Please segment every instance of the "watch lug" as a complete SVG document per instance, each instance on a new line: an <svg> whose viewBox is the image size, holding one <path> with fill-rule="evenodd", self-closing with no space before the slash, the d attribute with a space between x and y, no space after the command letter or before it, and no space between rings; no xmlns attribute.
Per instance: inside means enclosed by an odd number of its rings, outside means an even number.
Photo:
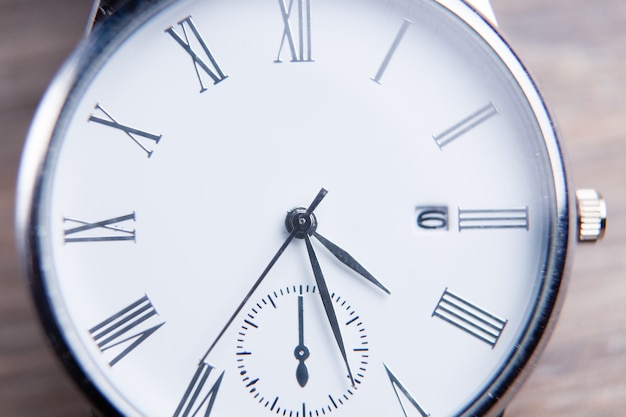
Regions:
<svg viewBox="0 0 626 417"><path fill-rule="evenodd" d="M90 34L95 26L105 20L112 15L123 6L132 0L93 0L92 8L86 29L86 35Z"/></svg>
<svg viewBox="0 0 626 417"><path fill-rule="evenodd" d="M490 3L490 0L465 0L465 2L471 6L490 22L492 24L497 27L498 26L494 11Z"/></svg>

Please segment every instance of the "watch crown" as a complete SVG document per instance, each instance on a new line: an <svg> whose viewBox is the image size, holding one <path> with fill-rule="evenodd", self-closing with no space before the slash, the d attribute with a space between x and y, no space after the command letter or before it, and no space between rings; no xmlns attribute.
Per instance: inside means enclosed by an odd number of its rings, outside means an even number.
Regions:
<svg viewBox="0 0 626 417"><path fill-rule="evenodd" d="M582 189L576 191L578 218L578 242L595 242L601 239L605 235L607 213L606 204L604 199L600 193L592 189Z"/></svg>

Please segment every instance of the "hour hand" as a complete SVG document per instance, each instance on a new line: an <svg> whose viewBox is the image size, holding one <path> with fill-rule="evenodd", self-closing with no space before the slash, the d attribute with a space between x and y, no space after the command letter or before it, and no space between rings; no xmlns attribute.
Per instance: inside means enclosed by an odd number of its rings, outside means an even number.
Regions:
<svg viewBox="0 0 626 417"><path fill-rule="evenodd" d="M330 241L315 231L313 234L335 257L344 264L362 276L388 294L391 292L371 274L347 252Z"/></svg>

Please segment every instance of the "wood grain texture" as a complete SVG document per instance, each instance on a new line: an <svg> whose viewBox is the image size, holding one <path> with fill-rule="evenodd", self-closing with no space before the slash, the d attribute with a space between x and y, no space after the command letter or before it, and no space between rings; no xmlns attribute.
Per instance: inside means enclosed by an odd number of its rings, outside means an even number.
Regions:
<svg viewBox="0 0 626 417"><path fill-rule="evenodd" d="M601 244L577 247L567 298L556 330L536 369L507 410L507 417L534 416L601 417L626 416L626 0L492 0L503 33L526 63L540 85L556 119L569 156L571 176L578 187L595 187L603 192L609 203L609 229L605 240ZM38 101L50 79L82 35L90 6L88 0L0 0L0 417L86 417L90 408L67 378L48 348L34 314L25 281L19 271L13 233L14 184L23 140Z"/></svg>

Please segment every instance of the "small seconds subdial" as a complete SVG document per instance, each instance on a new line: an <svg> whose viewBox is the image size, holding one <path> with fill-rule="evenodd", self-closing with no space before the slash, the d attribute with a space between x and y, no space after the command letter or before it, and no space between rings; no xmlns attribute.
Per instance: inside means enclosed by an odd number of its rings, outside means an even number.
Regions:
<svg viewBox="0 0 626 417"><path fill-rule="evenodd" d="M328 326L324 310L316 286L294 285L267 294L247 313L239 330L236 354L238 371L242 379L243 386L262 407L278 415L301 417L323 415L333 411L346 403L357 391L364 379L369 360L369 343L361 317L347 300L333 293L331 297L343 335L349 363L353 373L354 384L347 373L344 361L333 341L333 335Z"/></svg>

